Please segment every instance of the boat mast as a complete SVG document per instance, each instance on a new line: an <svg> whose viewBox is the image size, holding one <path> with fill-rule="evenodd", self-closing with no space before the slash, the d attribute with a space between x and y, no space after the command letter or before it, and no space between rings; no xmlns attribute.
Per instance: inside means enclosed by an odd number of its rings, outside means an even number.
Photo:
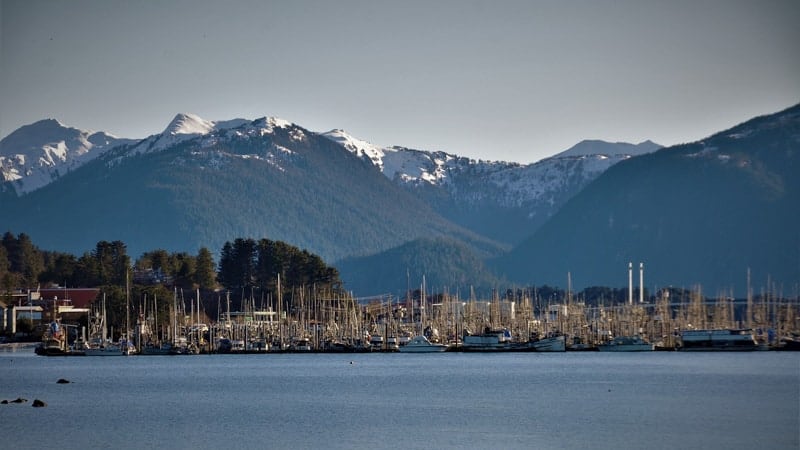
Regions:
<svg viewBox="0 0 800 450"><path fill-rule="evenodd" d="M126 332L125 337L127 342L129 338L130 328L130 289L129 276L129 272L130 271L126 270Z"/></svg>

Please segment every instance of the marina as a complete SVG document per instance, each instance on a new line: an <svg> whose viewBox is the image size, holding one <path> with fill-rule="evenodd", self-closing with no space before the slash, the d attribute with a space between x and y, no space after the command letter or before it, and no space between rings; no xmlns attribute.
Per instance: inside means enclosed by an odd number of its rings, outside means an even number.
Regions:
<svg viewBox="0 0 800 450"><path fill-rule="evenodd" d="M445 295L409 297L403 300L390 297L360 301L349 297L321 298L313 292L301 293L302 300L288 315L281 304L255 306L255 301L244 302L244 311L223 311L215 317L208 314L208 301L202 302L199 290L188 303L176 292L171 308L160 322L147 308L138 313L127 330L108 327L103 306L92 310L87 320L88 330L75 315L64 318L58 312L68 307L57 304L43 318L41 339L34 352L44 356L192 355L216 353L239 354L400 352L440 351L457 352L553 352L590 351L613 352L648 351L715 351L800 350L800 303L795 299L750 299L738 302L726 296L713 300L705 299L698 290L681 299L670 298L670 291L664 290L649 302L591 305L574 298L569 293L561 300L544 301L524 293L515 298L492 298L488 302Z"/></svg>

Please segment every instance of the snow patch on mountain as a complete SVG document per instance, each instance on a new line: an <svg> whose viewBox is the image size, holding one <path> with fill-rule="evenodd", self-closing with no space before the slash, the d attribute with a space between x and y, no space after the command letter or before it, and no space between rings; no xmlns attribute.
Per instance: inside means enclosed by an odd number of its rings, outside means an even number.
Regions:
<svg viewBox="0 0 800 450"><path fill-rule="evenodd" d="M387 177L410 188L427 185L446 190L454 201L464 204L479 205L485 202L510 208L529 207L534 215L534 205L556 205L577 186L582 187L613 165L624 159L658 150L661 146L650 141L645 141L639 144L615 143L593 140L583 141L570 149L550 158L531 164L476 160L443 152L434 152L398 147L380 147L352 136L342 130L333 130L321 135L338 143L356 155L371 162Z"/></svg>
<svg viewBox="0 0 800 450"><path fill-rule="evenodd" d="M22 195L43 187L62 175L83 165L114 147L133 142L129 139L121 139L103 132L95 132L69 127L54 119L46 119L22 127L10 134L0 141L0 175L3 181L10 181L17 195Z"/></svg>
<svg viewBox="0 0 800 450"><path fill-rule="evenodd" d="M354 137L343 130L339 129L335 129L319 135L338 143L357 156L367 159L383 171L384 169L384 163L386 156L386 152L384 148L366 141Z"/></svg>
<svg viewBox="0 0 800 450"><path fill-rule="evenodd" d="M240 135L264 135L273 133L275 128L287 128L292 126L291 122L273 117L265 117L251 121L240 118L222 121L210 121L190 113L178 113L163 132L146 138L134 147L132 154L138 154L156 152L199 137L209 137L201 142L202 146L212 145L217 139L215 132L227 130L233 130ZM299 141L305 137L301 133L295 138Z"/></svg>
<svg viewBox="0 0 800 450"><path fill-rule="evenodd" d="M189 113L178 113L170 123L162 134L177 135L183 134L188 135L200 135L205 134L214 129L214 122L203 119L196 115Z"/></svg>

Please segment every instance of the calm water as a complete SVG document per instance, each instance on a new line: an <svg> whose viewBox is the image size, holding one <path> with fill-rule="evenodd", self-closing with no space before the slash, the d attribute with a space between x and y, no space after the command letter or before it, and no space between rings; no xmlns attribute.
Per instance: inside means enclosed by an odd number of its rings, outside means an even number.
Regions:
<svg viewBox="0 0 800 450"><path fill-rule="evenodd" d="M800 449L800 353L762 352L741 354L685 353L447 354L253 355L50 358L34 356L31 348L11 353L0 350L0 399L28 398L28 404L0 405L0 434L4 448L294 448L415 448L684 449ZM49 405L45 408L31 408L30 401L39 398ZM59 378L70 379L72 384L55 384Z"/></svg>

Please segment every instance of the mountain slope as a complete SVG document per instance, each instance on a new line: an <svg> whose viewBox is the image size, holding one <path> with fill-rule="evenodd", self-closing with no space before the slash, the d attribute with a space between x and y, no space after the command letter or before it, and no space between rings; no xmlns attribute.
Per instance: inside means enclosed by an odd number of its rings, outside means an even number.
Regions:
<svg viewBox="0 0 800 450"><path fill-rule="evenodd" d="M418 288L424 276L427 286L434 292L467 293L472 286L489 289L501 286L501 282L484 263L483 259L465 245L451 239L443 238L435 239L421 238L374 255L356 258L348 258L337 263L337 267L345 281L345 288L366 295L392 294L397 297L402 297L410 285L412 290Z"/></svg>
<svg viewBox="0 0 800 450"><path fill-rule="evenodd" d="M342 130L333 130L322 135L339 143L356 155L376 166L386 176L416 195L445 217L490 238L509 244L514 244L529 236L548 219L572 196L611 166L632 156L656 151L660 146L649 141L637 144L584 141L564 152L533 164L522 164L503 162L476 160L447 153L417 150L401 147L381 147L354 137Z"/></svg>
<svg viewBox="0 0 800 450"><path fill-rule="evenodd" d="M92 132L64 126L55 119L46 119L20 128L7 136L0 141L0 174L4 189L11 189L18 195L28 193L44 186L68 172L77 168L114 147L132 142L130 139L121 139L103 132Z"/></svg>
<svg viewBox="0 0 800 450"><path fill-rule="evenodd" d="M645 263L645 280L648 287L674 285L688 287L696 283L712 290L734 290L739 297L745 294L746 274L750 267L755 286L764 286L768 278L788 288L800 282L800 235L797 225L800 220L800 180L797 176L800 147L800 109L799 105L776 114L757 118L696 143L677 146L624 161L610 168L571 200L535 234L496 262L500 271L519 282L557 283L569 271L576 286L606 285L615 286L627 284L627 265L629 261Z"/></svg>
<svg viewBox="0 0 800 450"><path fill-rule="evenodd" d="M313 252L332 262L346 256L376 253L422 236L451 236L469 244L484 256L499 253L497 244L450 223L419 200L398 188L371 166L333 142L281 119L265 118L239 124L203 122L189 118L191 124L174 122L164 133L110 151L44 187L16 199L3 198L3 211L10 211L0 219L0 228L26 232L42 248L80 253L94 247L98 240L122 240L133 254L158 248L193 252L203 245L217 252L225 241L238 237L268 238L285 241ZM177 128L188 132L174 133Z"/></svg>

